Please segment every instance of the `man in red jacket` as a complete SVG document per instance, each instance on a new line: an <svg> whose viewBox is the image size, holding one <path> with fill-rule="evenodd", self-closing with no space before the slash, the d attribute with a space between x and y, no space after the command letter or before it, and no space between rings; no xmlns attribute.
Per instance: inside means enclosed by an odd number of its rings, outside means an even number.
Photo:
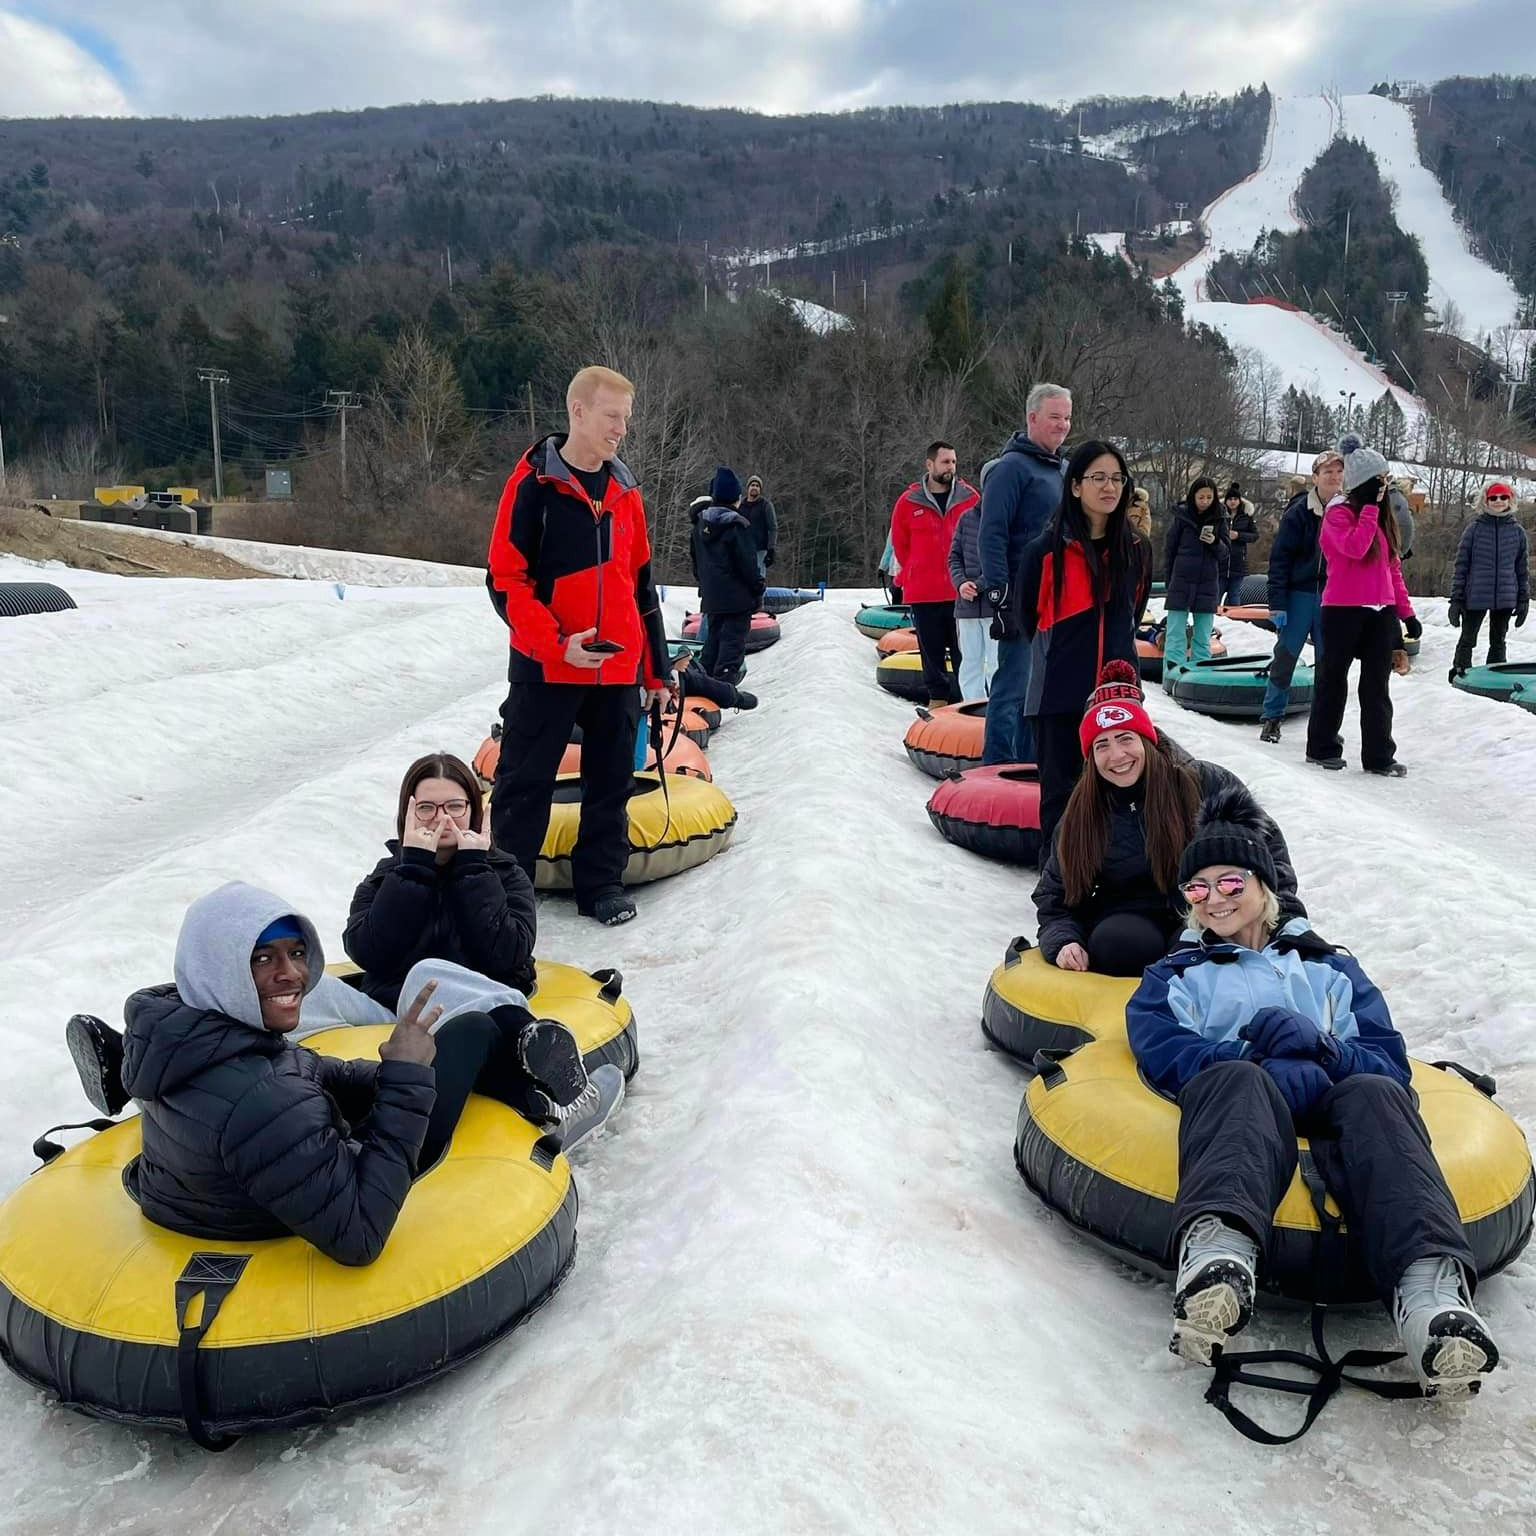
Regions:
<svg viewBox="0 0 1536 1536"><path fill-rule="evenodd" d="M895 502L891 522L893 552L901 570L903 597L911 607L931 708L959 700L961 654L954 612L956 593L949 571L949 554L955 528L962 514L979 502L979 493L957 476L957 453L951 444L937 440L926 450L924 478L910 485ZM946 673L946 659L952 663L952 672Z"/></svg>
<svg viewBox="0 0 1536 1536"><path fill-rule="evenodd" d="M502 492L489 549L487 582L494 603L510 630L509 686L491 808L493 839L532 876L547 829L558 763L576 724L582 728L580 825L571 863L578 911L610 926L635 917L636 905L621 884L629 850L627 807L641 704L658 698L672 686L664 628L652 574L644 506L635 477L617 456L633 405L633 384L612 369L588 366L577 373L567 389L569 433L546 436L523 454Z"/></svg>

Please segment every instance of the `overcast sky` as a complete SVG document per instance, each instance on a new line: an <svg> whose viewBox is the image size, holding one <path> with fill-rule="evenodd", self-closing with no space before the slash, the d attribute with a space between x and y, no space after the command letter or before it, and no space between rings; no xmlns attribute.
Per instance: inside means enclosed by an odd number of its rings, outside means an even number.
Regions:
<svg viewBox="0 0 1536 1536"><path fill-rule="evenodd" d="M1051 103L1088 96L1229 92L1264 80L1281 92L1309 93L1335 82L1348 93L1384 77L1432 80L1448 74L1536 73L1534 0L1226 0L1216 4L1127 0L945 0L451 0L0 0L0 116L79 114L182 115L269 114L553 93L628 97L787 112L880 104L1009 98Z"/></svg>

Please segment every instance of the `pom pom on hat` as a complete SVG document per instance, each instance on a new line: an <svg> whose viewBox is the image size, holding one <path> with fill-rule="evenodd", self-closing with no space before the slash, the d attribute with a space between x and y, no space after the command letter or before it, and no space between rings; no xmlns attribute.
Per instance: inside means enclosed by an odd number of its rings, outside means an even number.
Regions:
<svg viewBox="0 0 1536 1536"><path fill-rule="evenodd" d="M1203 803L1197 815L1195 831L1179 862L1178 882L1187 881L1203 868L1222 864L1250 870L1273 892L1278 888L1277 871L1268 844L1271 821L1245 786L1238 785L1219 791Z"/></svg>
<svg viewBox="0 0 1536 1536"><path fill-rule="evenodd" d="M1339 452L1343 455L1348 455L1359 450L1363 446L1363 440L1356 433L1348 433L1341 438L1339 445Z"/></svg>
<svg viewBox="0 0 1536 1536"><path fill-rule="evenodd" d="M1120 659L1113 659L1103 665L1099 674L1098 682L1101 687L1108 684L1128 684L1140 694L1140 679L1135 667L1127 661Z"/></svg>
<svg viewBox="0 0 1536 1536"><path fill-rule="evenodd" d="M1085 758L1090 757L1094 740L1106 731L1129 730L1154 743L1158 740L1157 731L1145 709L1135 666L1125 660L1115 659L1104 664L1099 675L1099 685L1089 697L1080 728L1080 744Z"/></svg>

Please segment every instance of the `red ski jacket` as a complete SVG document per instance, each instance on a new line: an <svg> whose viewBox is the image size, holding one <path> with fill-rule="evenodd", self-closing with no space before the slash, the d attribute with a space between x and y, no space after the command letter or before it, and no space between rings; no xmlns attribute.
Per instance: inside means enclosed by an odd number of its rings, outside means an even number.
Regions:
<svg viewBox="0 0 1536 1536"><path fill-rule="evenodd" d="M891 543L900 568L903 600L908 603L953 602L957 594L949 573L950 546L960 515L979 502L979 492L957 477L952 486L947 508L942 513L922 479L913 483L896 500L891 519Z"/></svg>
<svg viewBox="0 0 1536 1536"><path fill-rule="evenodd" d="M633 475L620 459L609 460L609 483L601 506L594 504L558 453L565 435L551 435L534 444L519 460L502 493L489 546L487 584L494 604L507 626L514 656L508 673L511 680L575 684L637 684L660 688L670 676L665 633L651 570L651 554L641 493ZM596 627L596 639L613 641L623 646L594 670L572 666L563 655L570 635Z"/></svg>

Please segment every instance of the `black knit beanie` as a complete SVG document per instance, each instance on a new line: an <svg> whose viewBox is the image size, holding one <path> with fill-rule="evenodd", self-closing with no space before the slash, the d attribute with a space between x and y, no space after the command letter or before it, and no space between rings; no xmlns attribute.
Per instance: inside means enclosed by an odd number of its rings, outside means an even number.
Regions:
<svg viewBox="0 0 1536 1536"><path fill-rule="evenodd" d="M1178 880L1181 885L1203 868L1215 865L1227 865L1252 871L1272 892L1278 889L1277 871L1266 841L1271 822L1246 788L1238 786L1218 792L1203 803L1197 815L1195 831L1179 862Z"/></svg>

